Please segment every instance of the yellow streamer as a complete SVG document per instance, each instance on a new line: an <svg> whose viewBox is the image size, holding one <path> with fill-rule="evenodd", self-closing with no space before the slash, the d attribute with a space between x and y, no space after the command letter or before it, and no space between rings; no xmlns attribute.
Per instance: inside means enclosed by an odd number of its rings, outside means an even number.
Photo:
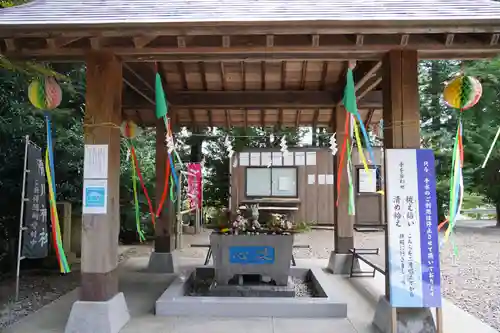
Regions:
<svg viewBox="0 0 500 333"><path fill-rule="evenodd" d="M54 218L56 220L52 222L55 224L56 230L56 236L58 244L62 244L61 234L57 210L55 206L55 195L53 191L53 186L50 169L49 164L49 152L47 148L45 156L45 171L46 173L49 192L49 196L50 210L54 209ZM60 265L60 272L65 274L63 265L61 260ZM57 244L54 245L57 246ZM62 258L62 253L61 256Z"/></svg>
<svg viewBox="0 0 500 333"><path fill-rule="evenodd" d="M369 167L368 169L368 165L361 142L361 140L358 126L355 119L353 119L353 123L355 136L359 155L363 164L365 170L368 174ZM368 177L370 184L372 181L372 177Z"/></svg>

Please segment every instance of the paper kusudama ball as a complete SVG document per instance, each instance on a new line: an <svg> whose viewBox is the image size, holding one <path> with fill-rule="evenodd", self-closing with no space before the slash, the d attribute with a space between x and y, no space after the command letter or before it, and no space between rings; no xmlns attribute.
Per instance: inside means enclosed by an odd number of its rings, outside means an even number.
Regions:
<svg viewBox="0 0 500 333"><path fill-rule="evenodd" d="M133 121L127 120L122 122L121 127L121 134L125 137L131 139L135 138L139 133L139 128Z"/></svg>
<svg viewBox="0 0 500 333"><path fill-rule="evenodd" d="M466 110L476 105L480 98L482 94L482 86L480 82L475 78L470 76L459 76L448 82L445 88L443 93L443 97L445 101L449 106L457 109Z"/></svg>
<svg viewBox="0 0 500 333"><path fill-rule="evenodd" d="M34 81L29 85L28 92L28 96L30 101L36 108L44 110L50 110L56 108L60 105L62 98L62 91L59 85L56 80L52 77L46 77L48 78L38 79Z"/></svg>

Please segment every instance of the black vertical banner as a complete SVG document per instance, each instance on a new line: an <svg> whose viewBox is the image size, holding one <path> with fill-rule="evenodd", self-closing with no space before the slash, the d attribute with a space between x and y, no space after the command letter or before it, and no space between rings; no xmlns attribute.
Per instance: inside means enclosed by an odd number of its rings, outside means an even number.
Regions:
<svg viewBox="0 0 500 333"><path fill-rule="evenodd" d="M43 258L48 256L48 237L49 233L48 226L48 206L47 201L48 189L46 184L45 169L43 161L41 149L35 146L29 142L27 152L27 173L25 195L27 200L25 204L24 219L23 223L26 228L23 234L22 256L29 259Z"/></svg>

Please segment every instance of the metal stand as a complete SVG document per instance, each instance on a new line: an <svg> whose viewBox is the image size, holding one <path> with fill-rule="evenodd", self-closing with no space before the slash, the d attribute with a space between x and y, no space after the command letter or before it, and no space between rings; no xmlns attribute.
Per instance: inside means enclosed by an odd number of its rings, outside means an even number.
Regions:
<svg viewBox="0 0 500 333"><path fill-rule="evenodd" d="M25 151L23 173L23 179L21 199L21 203L19 224L19 228L18 251L17 255L16 276L16 291L15 298L17 302L19 298L20 272L20 267L21 261L25 258L21 256L22 250L23 231L27 229L23 226L24 216L24 203L28 200L25 196L26 182L26 175L30 171L26 169L27 165L29 137L27 134L25 137Z"/></svg>

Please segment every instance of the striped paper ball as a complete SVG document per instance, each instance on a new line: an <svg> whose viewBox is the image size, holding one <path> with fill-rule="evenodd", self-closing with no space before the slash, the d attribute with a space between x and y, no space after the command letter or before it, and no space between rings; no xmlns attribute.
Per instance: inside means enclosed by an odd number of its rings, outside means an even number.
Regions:
<svg viewBox="0 0 500 333"><path fill-rule="evenodd" d="M60 87L55 78L51 77L40 79L34 81L29 85L28 92L28 96L30 101L36 108L44 110L50 110L56 108L60 105L62 98L62 91Z"/></svg>
<svg viewBox="0 0 500 333"><path fill-rule="evenodd" d="M135 122L128 120L126 120L122 122L121 127L120 126L121 133L125 138L132 139L139 135L140 133L140 129Z"/></svg>
<svg viewBox="0 0 500 333"><path fill-rule="evenodd" d="M447 83L443 93L443 97L446 103L451 107L462 110L466 110L476 105L480 98L482 94L482 86L480 82L475 78L470 76L463 76L463 75L455 78Z"/></svg>

